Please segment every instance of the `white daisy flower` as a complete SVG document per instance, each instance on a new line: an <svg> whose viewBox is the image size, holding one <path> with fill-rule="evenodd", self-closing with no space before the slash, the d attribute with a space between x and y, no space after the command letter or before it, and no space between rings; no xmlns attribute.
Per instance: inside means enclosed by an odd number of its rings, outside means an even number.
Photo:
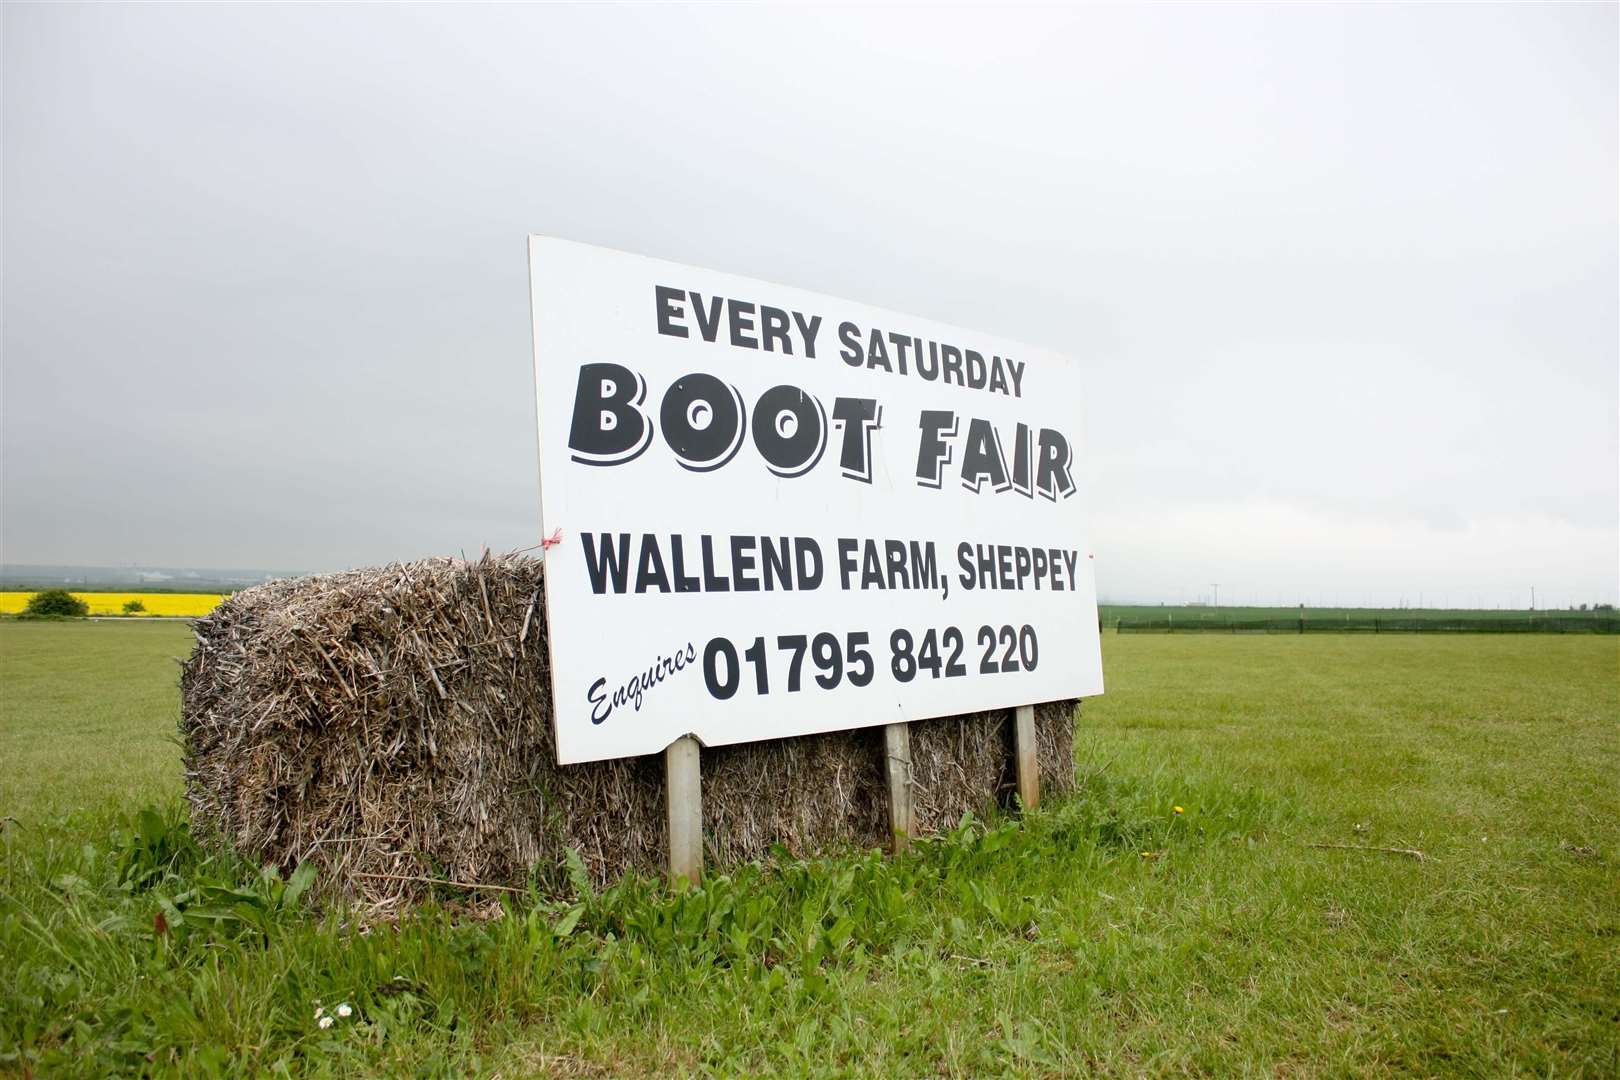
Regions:
<svg viewBox="0 0 1620 1080"><path fill-rule="evenodd" d="M323 1016L319 1018L318 1025L323 1030L331 1027L334 1022L334 1018L330 1016Z"/></svg>
<svg viewBox="0 0 1620 1080"><path fill-rule="evenodd" d="M347 1018L352 1015L352 1007L346 1003L341 1003L336 1010L337 1016L343 1018Z"/></svg>

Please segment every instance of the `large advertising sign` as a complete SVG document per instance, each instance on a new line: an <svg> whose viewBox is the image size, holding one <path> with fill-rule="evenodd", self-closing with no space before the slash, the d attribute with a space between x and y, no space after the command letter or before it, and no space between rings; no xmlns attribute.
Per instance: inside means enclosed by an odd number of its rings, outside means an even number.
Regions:
<svg viewBox="0 0 1620 1080"><path fill-rule="evenodd" d="M868 726L1101 693L1103 687L1079 437L1082 390L1076 363L1046 350L798 289L548 238L529 238L548 619L558 756L562 764L659 752L686 733L709 746Z"/></svg>

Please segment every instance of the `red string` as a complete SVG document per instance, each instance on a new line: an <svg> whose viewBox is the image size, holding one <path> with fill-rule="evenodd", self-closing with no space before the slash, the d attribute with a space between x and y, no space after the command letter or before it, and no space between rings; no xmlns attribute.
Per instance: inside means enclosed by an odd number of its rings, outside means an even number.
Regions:
<svg viewBox="0 0 1620 1080"><path fill-rule="evenodd" d="M546 550L562 542L562 533L560 528L554 530L550 536L542 539L542 549Z"/></svg>

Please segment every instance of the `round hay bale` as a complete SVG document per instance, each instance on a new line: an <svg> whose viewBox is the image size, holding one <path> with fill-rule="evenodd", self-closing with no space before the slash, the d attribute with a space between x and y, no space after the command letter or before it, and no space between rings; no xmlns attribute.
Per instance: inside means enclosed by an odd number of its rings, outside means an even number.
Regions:
<svg viewBox="0 0 1620 1080"><path fill-rule="evenodd" d="M566 850L575 849L599 885L631 870L659 873L666 862L662 758L650 757L564 766L555 763L541 561L522 555L486 555L475 561L443 558L270 583L238 592L195 626L197 644L181 675L185 785L195 828L263 864L316 863L323 892L383 908L424 894L428 879L517 887L532 879L561 886ZM778 842L797 854L887 843L887 816L880 727L712 749L703 753L703 805L707 858L718 867L760 857ZM1014 787L1010 710L916 722L911 729L917 831L933 832L1007 797ZM1073 700L1037 707L1043 791L1060 792L1072 787Z"/></svg>

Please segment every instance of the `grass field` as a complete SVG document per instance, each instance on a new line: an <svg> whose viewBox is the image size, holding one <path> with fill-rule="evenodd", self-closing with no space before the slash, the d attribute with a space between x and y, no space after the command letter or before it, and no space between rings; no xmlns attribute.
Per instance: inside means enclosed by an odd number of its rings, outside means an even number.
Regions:
<svg viewBox="0 0 1620 1080"><path fill-rule="evenodd" d="M177 823L174 664L190 643L184 626L0 623L0 814L7 815L0 903L0 1071L97 1076L123 1072L610 1076L705 1072L798 1075L1309 1075L1616 1076L1620 1063L1620 651L1611 637L1105 636L1108 695L1085 706L1076 747L1082 794L1022 820L970 826L897 860L866 854L743 870L680 896L638 881L572 905L517 901L499 921L470 920L452 903L369 933L289 904L284 884L198 850ZM353 1011L322 1030L313 1017L343 1002ZM118 820L151 799L158 814Z"/></svg>
<svg viewBox="0 0 1620 1080"><path fill-rule="evenodd" d="M123 615L125 603L139 600L145 610L137 614L148 616L195 617L206 615L225 598L220 594L200 593L75 591L71 594L89 604L89 614L94 616ZM22 612L34 591L0 591L0 614L16 614Z"/></svg>
<svg viewBox="0 0 1620 1080"><path fill-rule="evenodd" d="M1454 611L1439 609L1279 609L1251 608L1123 607L1110 605L1099 609L1100 627L1106 633L1174 633L1197 632L1235 633L1575 633L1620 634L1620 620L1610 607L1600 611L1510 611L1506 610Z"/></svg>
<svg viewBox="0 0 1620 1080"><path fill-rule="evenodd" d="M1524 621L1533 617L1542 618L1549 616L1596 619L1614 616L1614 611L1575 611L1563 610L1404 608L1261 607L1243 606L1196 607L1181 605L1127 605L1105 604L1099 606L1099 613L1105 625L1111 625L1118 619L1162 619L1172 615L1177 620L1224 622L1230 620L1293 619L1302 614L1311 623L1362 620L1377 617L1388 619L1419 619L1433 621L1496 619Z"/></svg>
<svg viewBox="0 0 1620 1080"><path fill-rule="evenodd" d="M225 596L211 593L141 592L118 592L87 590L72 593L90 605L90 615L122 615L125 601L141 600L147 615L198 617L211 612ZM1099 612L1105 624L1111 625L1119 619L1161 619L1171 614L1176 620L1216 621L1298 617L1299 608L1151 606L1145 605L1102 605ZM1390 618L1444 620L1462 617L1470 619L1490 618L1523 620L1533 615L1584 616L1595 618L1612 613L1589 612L1496 610L1308 608L1303 613L1313 623L1343 619ZM21 613L33 591L0 591L0 615Z"/></svg>

